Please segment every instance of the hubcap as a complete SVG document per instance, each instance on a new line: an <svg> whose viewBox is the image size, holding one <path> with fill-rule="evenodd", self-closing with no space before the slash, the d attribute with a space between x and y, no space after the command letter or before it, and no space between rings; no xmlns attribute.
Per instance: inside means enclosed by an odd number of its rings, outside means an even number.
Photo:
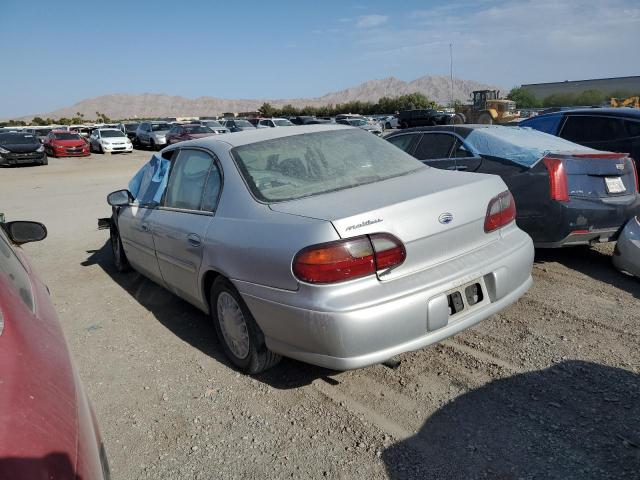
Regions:
<svg viewBox="0 0 640 480"><path fill-rule="evenodd" d="M217 313L220 326L225 342L233 354L240 359L246 358L249 353L249 337L246 323L241 308L233 296L226 292L222 292L218 297L217 302Z"/></svg>

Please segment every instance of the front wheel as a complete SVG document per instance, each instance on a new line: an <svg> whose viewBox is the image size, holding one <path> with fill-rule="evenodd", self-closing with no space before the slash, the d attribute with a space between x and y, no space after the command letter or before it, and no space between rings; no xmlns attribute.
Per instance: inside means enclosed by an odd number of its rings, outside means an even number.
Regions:
<svg viewBox="0 0 640 480"><path fill-rule="evenodd" d="M493 120L492 116L488 113L487 114L486 112L481 114L478 118L478 123L480 124L489 125L493 124Z"/></svg>
<svg viewBox="0 0 640 480"><path fill-rule="evenodd" d="M262 372L275 365L280 361L281 357L266 348L263 334L243 300L233 286L227 280L219 278L212 285L210 295L210 309L216 332L226 355L236 368L248 374L256 374Z"/></svg>
<svg viewBox="0 0 640 480"><path fill-rule="evenodd" d="M110 240L113 256L114 264L118 272L123 273L130 271L132 269L129 263L123 248L122 242L118 231L115 226L112 225L110 229Z"/></svg>

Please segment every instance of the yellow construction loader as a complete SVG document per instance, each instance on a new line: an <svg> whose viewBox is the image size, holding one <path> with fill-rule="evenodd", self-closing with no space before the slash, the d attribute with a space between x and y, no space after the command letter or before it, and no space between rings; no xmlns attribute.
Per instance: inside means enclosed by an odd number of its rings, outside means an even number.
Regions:
<svg viewBox="0 0 640 480"><path fill-rule="evenodd" d="M509 100L499 98L499 90L478 90L471 93L472 103L468 105L461 105L456 108L456 114L453 121L459 124L465 123L472 124L503 124L517 120L521 117L516 110L516 102Z"/></svg>

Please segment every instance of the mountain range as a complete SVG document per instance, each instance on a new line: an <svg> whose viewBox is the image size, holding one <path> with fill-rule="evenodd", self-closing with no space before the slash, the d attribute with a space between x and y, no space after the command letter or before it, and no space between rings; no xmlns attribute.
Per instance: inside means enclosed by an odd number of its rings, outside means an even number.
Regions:
<svg viewBox="0 0 640 480"><path fill-rule="evenodd" d="M467 100L471 91L481 89L493 89L497 87L470 80L453 78L453 90L451 79L445 76L425 76L408 82L392 77L368 81L346 89L329 93L320 97L285 99L226 99L206 96L193 99L156 93L132 94L110 94L83 100L73 105L49 112L26 116L22 119L30 119L35 116L57 119L64 117L73 118L78 111L88 119L94 119L98 111L113 119L136 118L202 116L220 115L225 112L241 112L256 111L265 101L277 107L289 104L299 107L308 106L319 106L344 103L351 101L362 101L375 102L383 96L393 97L416 92L422 93L430 99L442 104L449 103L452 97L457 100Z"/></svg>

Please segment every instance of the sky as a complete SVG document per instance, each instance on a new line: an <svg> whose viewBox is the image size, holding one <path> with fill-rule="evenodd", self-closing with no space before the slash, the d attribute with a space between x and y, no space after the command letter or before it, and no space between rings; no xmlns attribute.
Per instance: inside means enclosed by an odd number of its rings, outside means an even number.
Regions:
<svg viewBox="0 0 640 480"><path fill-rule="evenodd" d="M74 1L0 0L0 119L50 111L87 98L114 93L162 93L187 97L212 96L222 98L290 98L319 96L367 81L391 76L408 81L430 74L450 74L449 43L453 44L453 73L458 78L474 80L509 88L526 83L640 75L640 2L636 0L532 0L368 1L268 1L250 0L130 1L112 0L100 2Z"/></svg>

